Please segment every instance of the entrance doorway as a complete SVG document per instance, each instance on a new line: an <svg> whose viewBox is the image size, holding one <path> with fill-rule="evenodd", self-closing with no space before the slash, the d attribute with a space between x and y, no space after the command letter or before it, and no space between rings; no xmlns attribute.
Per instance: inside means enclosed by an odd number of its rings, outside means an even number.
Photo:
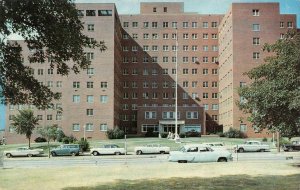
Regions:
<svg viewBox="0 0 300 190"><path fill-rule="evenodd" d="M175 133L175 125L171 124L163 124L162 127L163 127L163 131L166 133L172 132L170 133ZM177 131L179 135L180 133L180 125L177 125Z"/></svg>

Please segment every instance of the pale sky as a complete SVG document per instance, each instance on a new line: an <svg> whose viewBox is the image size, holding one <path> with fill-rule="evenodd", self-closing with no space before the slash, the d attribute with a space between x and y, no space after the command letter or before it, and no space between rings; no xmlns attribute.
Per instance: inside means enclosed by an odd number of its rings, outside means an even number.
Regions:
<svg viewBox="0 0 300 190"><path fill-rule="evenodd" d="M201 14L225 14L229 8L232 2L249 2L247 3L256 2L280 2L280 14L297 14L297 27L300 28L300 0L170 0L166 1L160 0L77 0L74 2L81 3L115 3L119 14L139 14L140 2L184 2L184 6L185 12L195 12ZM0 105L0 129L5 127L5 107ZM18 37L14 36L9 39L19 39Z"/></svg>

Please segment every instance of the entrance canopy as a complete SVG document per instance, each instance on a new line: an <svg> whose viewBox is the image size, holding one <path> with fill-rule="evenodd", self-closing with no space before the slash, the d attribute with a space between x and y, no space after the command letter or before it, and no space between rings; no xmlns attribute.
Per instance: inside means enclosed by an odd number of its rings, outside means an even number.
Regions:
<svg viewBox="0 0 300 190"><path fill-rule="evenodd" d="M160 120L159 123L161 125L175 125L175 120ZM183 120L178 120L177 123L179 125L184 125L185 123L185 121Z"/></svg>

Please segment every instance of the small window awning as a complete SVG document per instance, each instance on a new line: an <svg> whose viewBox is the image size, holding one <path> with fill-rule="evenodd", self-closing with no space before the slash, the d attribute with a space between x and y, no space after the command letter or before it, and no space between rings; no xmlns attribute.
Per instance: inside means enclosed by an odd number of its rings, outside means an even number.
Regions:
<svg viewBox="0 0 300 190"><path fill-rule="evenodd" d="M159 124L164 125L175 125L175 120L161 120L160 119ZM184 125L185 123L185 121L183 120L178 120L177 123L179 125Z"/></svg>

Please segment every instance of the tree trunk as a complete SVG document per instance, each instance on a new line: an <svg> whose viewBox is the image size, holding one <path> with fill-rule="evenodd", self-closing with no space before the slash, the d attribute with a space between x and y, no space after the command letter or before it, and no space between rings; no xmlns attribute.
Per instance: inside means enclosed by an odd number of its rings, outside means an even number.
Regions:
<svg viewBox="0 0 300 190"><path fill-rule="evenodd" d="M48 138L48 158L50 158L50 141L49 143L50 140Z"/></svg>
<svg viewBox="0 0 300 190"><path fill-rule="evenodd" d="M29 149L30 147L30 137L28 138L29 144Z"/></svg>

